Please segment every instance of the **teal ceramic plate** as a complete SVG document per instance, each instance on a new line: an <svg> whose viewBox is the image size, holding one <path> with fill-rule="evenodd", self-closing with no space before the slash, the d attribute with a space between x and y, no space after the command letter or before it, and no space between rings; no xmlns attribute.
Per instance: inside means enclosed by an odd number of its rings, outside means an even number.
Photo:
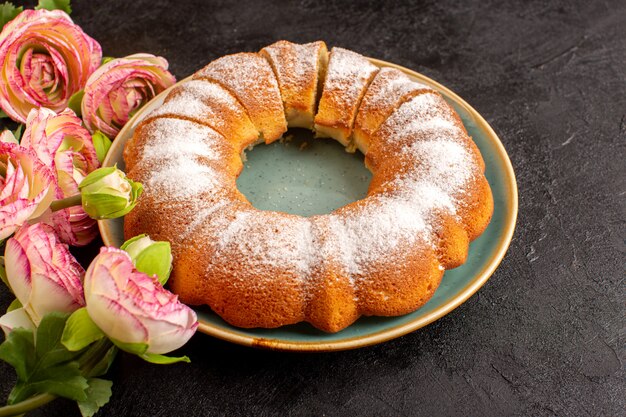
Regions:
<svg viewBox="0 0 626 417"><path fill-rule="evenodd" d="M483 118L459 96L431 79L402 67L379 60L371 59L376 65L396 67L411 77L440 91L459 113L468 131L480 149L486 164L486 176L491 186L495 202L493 218L486 231L471 244L467 262L460 267L446 272L439 288L427 304L415 312L400 317L364 317L342 331L332 334L322 332L305 323L273 329L243 329L230 326L207 308L197 308L201 332L238 344L282 350L307 351L329 351L350 349L380 343L400 336L427 325L448 313L465 301L485 283L502 260L513 235L518 208L517 189L513 168L502 144L495 133ZM238 187L257 208L286 211L304 215L326 213L347 203L365 196L370 175L363 165L363 156L346 154L342 147L333 141L311 139L312 134L293 131L294 138L280 143L258 146L248 154L246 167L238 180ZM107 167L116 163L124 169L122 154L124 144L144 115L162 103L167 91L155 98L133 117L117 137L104 163ZM119 219L98 222L105 245L119 246L123 241L123 222Z"/></svg>

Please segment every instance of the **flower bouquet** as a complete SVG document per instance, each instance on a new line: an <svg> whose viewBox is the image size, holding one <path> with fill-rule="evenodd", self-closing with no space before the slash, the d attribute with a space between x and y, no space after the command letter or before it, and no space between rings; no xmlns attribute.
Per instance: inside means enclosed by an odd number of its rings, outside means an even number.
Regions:
<svg viewBox="0 0 626 417"><path fill-rule="evenodd" d="M103 58L101 46L72 21L69 0L41 0L35 10L24 10L9 3L1 4L0 63L0 115L5 129L0 135L0 254L0 278L15 297L5 314L0 313L0 326L6 335L0 346L0 358L14 367L17 378L6 405L0 408L0 416L21 415L58 397L64 397L76 401L83 416L92 416L110 399L112 382L102 378L120 349L157 364L168 364L190 360L186 357L165 356L186 343L198 327L196 314L163 287L169 276L172 259L169 242L156 242L144 235L129 239L121 248L103 247L85 271L71 253L68 246L86 246L98 236L96 220L123 216L135 207L143 188L115 167L100 167L113 139L133 114L153 97L176 82L164 58L143 53L121 58Z"/></svg>

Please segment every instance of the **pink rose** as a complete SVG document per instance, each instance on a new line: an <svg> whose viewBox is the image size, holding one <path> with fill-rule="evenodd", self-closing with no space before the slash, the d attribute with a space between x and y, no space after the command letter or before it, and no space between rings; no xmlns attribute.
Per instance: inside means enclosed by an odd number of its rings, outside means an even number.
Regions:
<svg viewBox="0 0 626 417"><path fill-rule="evenodd" d="M0 106L13 120L25 122L29 111L36 107L45 107L58 111L66 107L71 96L81 90L89 76L100 64L102 55L100 45L93 39L84 33L80 27L74 24L67 14L59 10L50 11L43 10L25 10L14 19L5 25L0 35L0 61L1 65Z"/></svg>
<svg viewBox="0 0 626 417"><path fill-rule="evenodd" d="M89 267L85 276L84 285L87 308L90 317L107 336L118 342L129 344L139 343L148 345L147 353L158 354L166 353L181 347L191 338L198 326L196 314L193 310L178 301L178 297L163 288L156 278L137 271L129 255L125 251L104 246Z"/></svg>
<svg viewBox="0 0 626 417"><path fill-rule="evenodd" d="M32 225L27 225L20 228L12 238L7 241L5 253L5 263L7 279L14 293L33 323L37 326L45 314L56 311L63 312L72 312L85 305L81 280L84 274L84 270L71 254L66 245L59 242L53 229L46 224L39 223Z"/></svg>
<svg viewBox="0 0 626 417"><path fill-rule="evenodd" d="M163 58L148 54L137 54L126 57L114 59L105 64L90 76L84 89L85 93L82 102L82 116L86 126L92 133L99 130L111 138L115 137L119 131L134 113L156 95L176 82L175 77L167 71L169 63Z"/></svg>
<svg viewBox="0 0 626 417"><path fill-rule="evenodd" d="M81 119L77 117L72 110L67 109L58 114L51 110L44 108L31 110L28 116L25 131L21 141L22 146L32 149L43 163L53 168L58 184L56 198L61 199L79 194L78 185L85 176L100 166L90 133L82 125ZM75 206L51 214L51 222L63 242L76 246L82 246L94 239L97 233L96 221L90 218L84 211L81 206Z"/></svg>
<svg viewBox="0 0 626 417"><path fill-rule="evenodd" d="M47 210L55 195L54 173L42 163L33 152L13 143L0 142L0 240L6 239L20 226L30 219L38 217Z"/></svg>

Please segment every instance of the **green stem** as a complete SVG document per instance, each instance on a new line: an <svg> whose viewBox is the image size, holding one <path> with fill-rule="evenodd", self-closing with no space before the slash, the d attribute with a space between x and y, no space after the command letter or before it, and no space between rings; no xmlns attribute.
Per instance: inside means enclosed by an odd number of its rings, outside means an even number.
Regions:
<svg viewBox="0 0 626 417"><path fill-rule="evenodd" d="M70 207L75 206L82 205L82 201L81 194L76 194L76 195L62 199L53 201L50 206L52 212L53 212Z"/></svg>
<svg viewBox="0 0 626 417"><path fill-rule="evenodd" d="M43 393L29 398L16 404L0 407L0 417L18 416L35 409L40 407L48 403L57 398L56 396L47 393Z"/></svg>

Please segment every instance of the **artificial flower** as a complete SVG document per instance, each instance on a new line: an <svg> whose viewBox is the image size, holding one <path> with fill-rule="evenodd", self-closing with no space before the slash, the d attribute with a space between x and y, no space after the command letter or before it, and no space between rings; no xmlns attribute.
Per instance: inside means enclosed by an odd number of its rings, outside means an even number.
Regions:
<svg viewBox="0 0 626 417"><path fill-rule="evenodd" d="M156 278L137 271L130 257L126 252L116 248L104 247L88 268L84 283L87 310L92 320L107 336L119 344L140 344L147 345L146 354L164 354L176 349L185 344L196 331L198 324L195 312L185 305L179 302L177 296L164 289Z"/></svg>
<svg viewBox="0 0 626 417"><path fill-rule="evenodd" d="M168 62L163 58L148 54L136 54L121 58L113 59L102 66L90 76L85 87L81 106L82 116L86 126L93 133L98 130L113 139L134 113L156 95L175 83L176 79L168 70Z"/></svg>
<svg viewBox="0 0 626 417"><path fill-rule="evenodd" d="M39 324L44 315L51 312L72 312L85 305L82 283L84 270L69 251L68 246L59 241L52 227L42 223L22 226L6 243L5 260L6 276L10 287L28 315L35 325Z"/></svg>
<svg viewBox="0 0 626 417"><path fill-rule="evenodd" d="M80 183L79 188L82 198L82 205L84 210L94 219L101 219L121 217L132 210L137 203L139 197L143 190L142 185L126 177L125 173L115 167L104 167L94 171L90 174Z"/></svg>
<svg viewBox="0 0 626 417"><path fill-rule="evenodd" d="M58 188L56 194L58 200L79 194L78 184L91 172L100 166L90 133L82 125L81 119L77 117L72 110L66 109L58 114L48 108L32 109L27 118L26 127L21 143L25 147L32 149L41 161L52 168L56 176ZM76 246L84 246L94 239L97 235L96 221L90 218L79 204L56 212L47 220L55 229L64 242Z"/></svg>
<svg viewBox="0 0 626 417"><path fill-rule="evenodd" d="M51 170L38 159L34 152L13 143L0 142L0 240L5 239L14 233L16 229L30 219L41 216L48 208L55 195L55 184L54 175Z"/></svg>
<svg viewBox="0 0 626 417"><path fill-rule="evenodd" d="M46 107L59 112L67 107L70 97L82 89L88 78L100 64L102 55L100 45L93 39L84 33L80 27L75 24L67 14L59 10L25 10L4 26L0 36L0 106L14 121L25 122L31 108Z"/></svg>

